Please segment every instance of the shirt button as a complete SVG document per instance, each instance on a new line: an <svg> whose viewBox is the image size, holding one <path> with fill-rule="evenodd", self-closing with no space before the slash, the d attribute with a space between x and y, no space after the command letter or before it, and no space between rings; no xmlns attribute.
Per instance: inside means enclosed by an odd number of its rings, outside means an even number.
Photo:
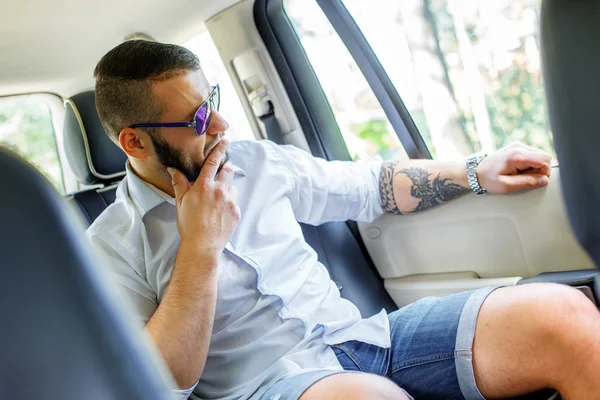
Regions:
<svg viewBox="0 0 600 400"><path fill-rule="evenodd" d="M299 267L299 270L303 270L305 267L306 266L302 265Z"/></svg>
<svg viewBox="0 0 600 400"><path fill-rule="evenodd" d="M283 307L281 311L283 315L287 315L289 311L287 307Z"/></svg>

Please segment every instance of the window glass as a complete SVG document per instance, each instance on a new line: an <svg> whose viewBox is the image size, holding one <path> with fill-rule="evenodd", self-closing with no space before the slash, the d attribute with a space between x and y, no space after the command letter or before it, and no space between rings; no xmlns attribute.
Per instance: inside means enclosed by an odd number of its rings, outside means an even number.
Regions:
<svg viewBox="0 0 600 400"><path fill-rule="evenodd" d="M315 1L297 0L284 0L285 10L302 44L328 99L349 151L353 159L362 159L377 155L385 159L408 159L407 155L376 97L351 55Z"/></svg>
<svg viewBox="0 0 600 400"><path fill-rule="evenodd" d="M206 31L182 45L194 52L199 58L203 72L211 84L219 84L221 93L219 113L227 120L230 126L227 132L227 138L232 141L239 140L255 140L254 135L242 106L239 98L224 64L212 39L208 31Z"/></svg>
<svg viewBox="0 0 600 400"><path fill-rule="evenodd" d="M65 193L63 177L63 171L59 159L57 144L50 109L46 103L30 96L20 96L16 97L0 98L0 146L8 148L15 152L36 166L54 185L61 194Z"/></svg>
<svg viewBox="0 0 600 400"><path fill-rule="evenodd" d="M387 0L367 1L361 0L342 0L374 50L404 101L433 155L440 159L457 159L481 149L489 151L499 148L513 141L520 141L553 153L551 137L541 79L539 53L538 22L541 0Z"/></svg>

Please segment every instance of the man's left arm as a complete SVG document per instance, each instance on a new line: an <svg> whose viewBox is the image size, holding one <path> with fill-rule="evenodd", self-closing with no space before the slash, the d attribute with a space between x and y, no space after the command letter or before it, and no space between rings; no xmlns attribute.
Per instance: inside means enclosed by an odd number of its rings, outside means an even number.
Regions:
<svg viewBox="0 0 600 400"><path fill-rule="evenodd" d="M385 161L381 168L379 183L379 192L383 210L388 213L401 214L427 210L435 206L451 200L471 191L465 162L450 162L427 160L409 160L407 161ZM476 174L479 185L491 194L504 194L526 189L541 187L548 184L551 168L552 155L521 143L514 143L505 147L483 159L476 168Z"/></svg>

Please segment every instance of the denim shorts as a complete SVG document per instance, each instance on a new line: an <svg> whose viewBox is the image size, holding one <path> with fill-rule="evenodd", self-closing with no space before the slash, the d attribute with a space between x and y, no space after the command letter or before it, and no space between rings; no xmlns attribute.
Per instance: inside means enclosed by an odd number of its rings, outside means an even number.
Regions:
<svg viewBox="0 0 600 400"><path fill-rule="evenodd" d="M357 341L350 341L332 346L335 353L344 371L321 370L304 373L278 381L261 396L261 400L296 400L313 384L326 377L337 373L350 372L358 373L365 372L387 377L395 382L416 400L485 400L476 385L472 357L472 350L477 319L481 306L490 293L497 288L492 287L456 294L440 298L427 297L389 314L391 333L391 348L384 348Z"/></svg>

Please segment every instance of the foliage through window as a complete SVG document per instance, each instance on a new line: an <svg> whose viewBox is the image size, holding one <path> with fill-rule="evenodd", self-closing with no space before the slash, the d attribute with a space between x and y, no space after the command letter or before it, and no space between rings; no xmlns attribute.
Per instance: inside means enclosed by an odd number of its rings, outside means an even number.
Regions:
<svg viewBox="0 0 600 400"><path fill-rule="evenodd" d="M514 141L520 141L553 153L551 137L541 79L538 32L540 0L380 0L373 1L355 0L342 0L369 42L402 98L434 157L440 159L457 159L479 150L491 151ZM330 85L343 86L345 94L355 94L364 89L353 85L360 78L336 77L337 56L329 48L337 35L328 25L320 9L312 1L288 0L286 9L301 39L320 51L306 50L324 86ZM318 64L329 64L332 73L326 76L319 72ZM356 67L351 73L362 75Z"/></svg>
<svg viewBox="0 0 600 400"><path fill-rule="evenodd" d="M17 97L0 98L0 145L15 152L36 166L54 185L61 194L65 193L63 178L63 171L60 163L56 139L50 109L46 103L30 96L19 96Z"/></svg>
<svg viewBox="0 0 600 400"><path fill-rule="evenodd" d="M408 158L384 111L377 100L371 88L359 69L356 63L316 2L303 0L285 0L284 4L286 12L307 54L330 104L352 159L363 159L378 155L385 159L404 159Z"/></svg>
<svg viewBox="0 0 600 400"><path fill-rule="evenodd" d="M358 0L342 0L367 38L406 104L433 154L442 159L452 159L464 156L475 150L491 151L514 141L521 141L549 152L553 151L541 79L538 34L540 0L380 0L369 2Z"/></svg>

